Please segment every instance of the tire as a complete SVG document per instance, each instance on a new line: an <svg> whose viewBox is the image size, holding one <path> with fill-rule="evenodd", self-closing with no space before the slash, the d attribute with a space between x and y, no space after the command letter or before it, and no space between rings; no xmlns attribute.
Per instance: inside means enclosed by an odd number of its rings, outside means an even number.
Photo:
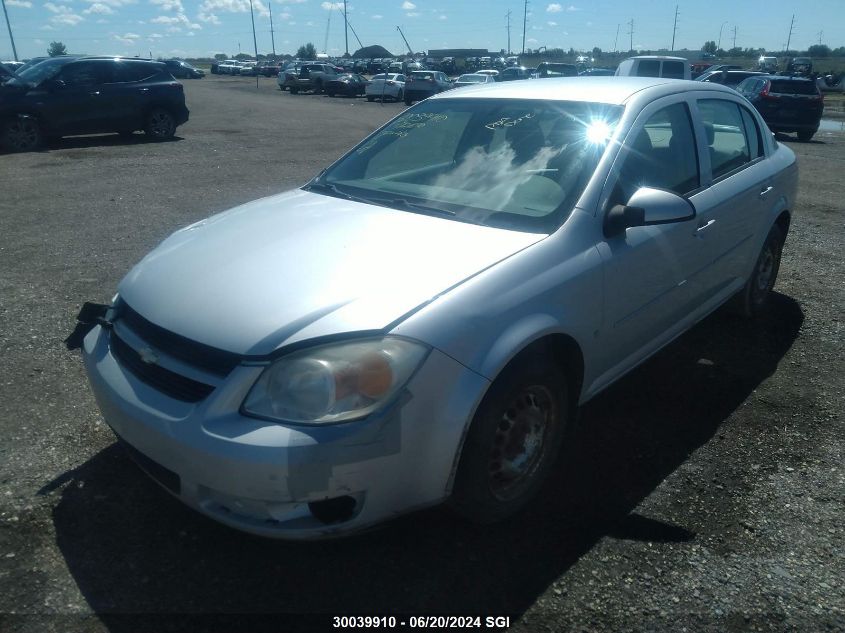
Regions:
<svg viewBox="0 0 845 633"><path fill-rule="evenodd" d="M290 94L293 95L297 95L298 93L298 87L292 87L294 86L290 87Z"/></svg>
<svg viewBox="0 0 845 633"><path fill-rule="evenodd" d="M403 90L400 89L397 94L395 101L400 101L404 99L404 95Z"/></svg>
<svg viewBox="0 0 845 633"><path fill-rule="evenodd" d="M809 142L815 134L817 130L801 130L796 133L798 138L801 142Z"/></svg>
<svg viewBox="0 0 845 633"><path fill-rule="evenodd" d="M450 504L455 513L480 523L491 523L506 518L519 510L537 493L554 464L569 425L570 408L568 384L560 366L545 355L528 353L515 361L503 371L490 387L473 419L462 450Z"/></svg>
<svg viewBox="0 0 845 633"><path fill-rule="evenodd" d="M329 91L331 92L327 92L327 96L331 98L333 98L334 97L336 93L333 91Z"/></svg>
<svg viewBox="0 0 845 633"><path fill-rule="evenodd" d="M0 144L8 150L14 152L19 152L32 151L39 148L43 144L44 138L41 128L38 122L34 117L26 116L15 116L4 123L0 132Z"/></svg>
<svg viewBox="0 0 845 633"><path fill-rule="evenodd" d="M406 106L408 106L412 105L413 102L411 98L407 96L404 97L404 102Z"/></svg>
<svg viewBox="0 0 845 633"><path fill-rule="evenodd" d="M313 90L314 94L320 94L323 92L323 88L322 83L321 81L317 81L314 83Z"/></svg>
<svg viewBox="0 0 845 633"><path fill-rule="evenodd" d="M167 140L172 138L175 134L177 125L174 117L168 110L158 107L151 110L147 116L144 129L145 133L153 140Z"/></svg>
<svg viewBox="0 0 845 633"><path fill-rule="evenodd" d="M366 98L368 102L373 102L375 98L376 97L371 96L367 96Z"/></svg>
<svg viewBox="0 0 845 633"><path fill-rule="evenodd" d="M754 318L760 315L768 301L777 278L785 238L779 226L773 225L758 256L754 269L745 286L734 298L732 307L735 312L747 318Z"/></svg>

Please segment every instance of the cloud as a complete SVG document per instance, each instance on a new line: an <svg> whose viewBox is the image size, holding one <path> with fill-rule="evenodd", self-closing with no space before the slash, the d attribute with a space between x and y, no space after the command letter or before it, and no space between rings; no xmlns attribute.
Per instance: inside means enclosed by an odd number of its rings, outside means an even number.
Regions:
<svg viewBox="0 0 845 633"><path fill-rule="evenodd" d="M410 12L406 13L406 16L409 17L413 18L418 17L421 15L419 12Z"/></svg>
<svg viewBox="0 0 845 633"><path fill-rule="evenodd" d="M31 8L33 3L28 0L6 0L6 5L15 7L24 8Z"/></svg>
<svg viewBox="0 0 845 633"><path fill-rule="evenodd" d="M183 6L181 0L150 0L151 4L159 6L162 10L167 11L174 11L180 13L184 13L185 11Z"/></svg>
<svg viewBox="0 0 845 633"><path fill-rule="evenodd" d="M401 8L406 11L410 11L416 9L417 7L416 5L408 0L406 0L402 3Z"/></svg>
<svg viewBox="0 0 845 633"><path fill-rule="evenodd" d="M127 33L123 36L117 35L113 35L112 38L116 41L120 42L126 46L134 45L141 36L137 34L133 33Z"/></svg>
<svg viewBox="0 0 845 633"><path fill-rule="evenodd" d="M54 24L66 26L75 26L85 19L81 16L72 12L72 10L65 6L55 4L51 2L47 2L42 6L55 15L51 16L50 22Z"/></svg>
<svg viewBox="0 0 845 633"><path fill-rule="evenodd" d="M250 4L249 0L205 0L200 4L199 13L206 15L224 13L248 13L250 10ZM260 15L265 17L269 15L269 11L261 0L254 0L253 4L256 12Z"/></svg>
<svg viewBox="0 0 845 633"><path fill-rule="evenodd" d="M221 24L220 19L215 14L211 13L204 13L202 11L198 13L198 19L203 22L212 24L217 25Z"/></svg>
<svg viewBox="0 0 845 633"><path fill-rule="evenodd" d="M175 16L167 16L163 15L150 19L149 23L170 25L172 27L179 26L194 30L198 30L202 28L199 24L191 22L183 12Z"/></svg>
<svg viewBox="0 0 845 633"><path fill-rule="evenodd" d="M547 25L552 26L552 27L557 26L557 22L552 21L548 21L547 24Z"/></svg>
<svg viewBox="0 0 845 633"><path fill-rule="evenodd" d="M557 3L550 3L546 8L546 12L551 13L558 13L564 10L561 4Z"/></svg>
<svg viewBox="0 0 845 633"><path fill-rule="evenodd" d="M372 17L370 18L377 20L383 19L383 15L378 14L374 14L370 16Z"/></svg>
<svg viewBox="0 0 845 633"><path fill-rule="evenodd" d="M567 7L566 11L569 12L576 12L581 10L580 8L573 6L575 5L571 5Z"/></svg>
<svg viewBox="0 0 845 633"><path fill-rule="evenodd" d="M107 5L98 2L91 5L82 12L85 14L89 14L110 15L114 14L114 10Z"/></svg>
<svg viewBox="0 0 845 633"><path fill-rule="evenodd" d="M343 9L343 2L322 2L320 6L322 9L330 11L334 9L341 10Z"/></svg>
<svg viewBox="0 0 845 633"><path fill-rule="evenodd" d="M442 14L438 17L439 20L444 21L448 19L446 15Z"/></svg>

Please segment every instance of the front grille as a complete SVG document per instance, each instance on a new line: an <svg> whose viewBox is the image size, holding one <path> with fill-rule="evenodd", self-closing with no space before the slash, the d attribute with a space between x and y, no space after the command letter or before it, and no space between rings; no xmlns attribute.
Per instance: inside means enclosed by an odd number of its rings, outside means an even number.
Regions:
<svg viewBox="0 0 845 633"><path fill-rule="evenodd" d="M156 364L148 363L141 359L140 354L127 344L112 330L110 338L110 346L114 355L119 362L141 380L152 387L173 398L186 402L200 402L214 390L214 386L199 382L171 371Z"/></svg>
<svg viewBox="0 0 845 633"><path fill-rule="evenodd" d="M196 342L171 332L147 320L124 302L121 302L117 318L122 320L142 339L153 347L164 351L169 355L199 369L224 377L228 375L241 361L241 357L237 354L218 349L201 343Z"/></svg>
<svg viewBox="0 0 845 633"><path fill-rule="evenodd" d="M121 437L117 436L119 442L124 448L135 463L152 478L176 495L180 495L181 485L181 481L179 475L159 464L132 446Z"/></svg>

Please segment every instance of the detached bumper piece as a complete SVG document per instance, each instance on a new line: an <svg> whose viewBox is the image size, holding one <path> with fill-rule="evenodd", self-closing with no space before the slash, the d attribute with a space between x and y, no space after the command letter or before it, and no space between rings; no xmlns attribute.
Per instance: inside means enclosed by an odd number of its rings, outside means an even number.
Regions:
<svg viewBox="0 0 845 633"><path fill-rule="evenodd" d="M95 326L99 325L107 329L112 327L112 322L113 314L109 314L112 309L109 305L85 302L76 317L77 323L72 333L66 338L64 342L68 350L80 349L83 341L85 337Z"/></svg>

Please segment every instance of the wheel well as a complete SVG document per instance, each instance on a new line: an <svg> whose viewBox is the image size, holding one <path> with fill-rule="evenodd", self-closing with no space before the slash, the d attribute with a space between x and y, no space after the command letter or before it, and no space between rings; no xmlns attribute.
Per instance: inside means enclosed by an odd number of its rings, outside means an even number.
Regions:
<svg viewBox="0 0 845 633"><path fill-rule="evenodd" d="M781 230L785 239L786 235L787 236L790 224L791 218L789 211L783 211L778 217L775 222L775 223Z"/></svg>
<svg viewBox="0 0 845 633"><path fill-rule="evenodd" d="M583 383L584 369L583 355L579 345L572 337L564 334L551 334L534 341L527 346L509 361L508 365L528 354L540 354L552 358L563 369L567 379L572 404L575 408L579 400Z"/></svg>

